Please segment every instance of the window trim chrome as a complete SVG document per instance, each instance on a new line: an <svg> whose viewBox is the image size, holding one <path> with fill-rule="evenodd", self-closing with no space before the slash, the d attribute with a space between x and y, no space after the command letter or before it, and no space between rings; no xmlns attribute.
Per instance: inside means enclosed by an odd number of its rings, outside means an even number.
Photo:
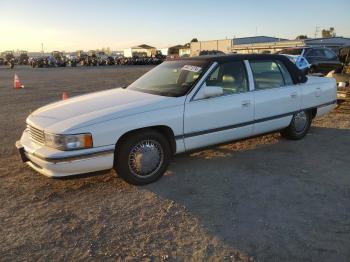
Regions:
<svg viewBox="0 0 350 262"><path fill-rule="evenodd" d="M244 64L245 64L248 76L249 86L249 90L250 92L255 91L255 84L252 70L250 64L249 60L244 60Z"/></svg>
<svg viewBox="0 0 350 262"><path fill-rule="evenodd" d="M249 92L253 91L254 83L253 77L252 76L252 72L248 60L237 60L242 62L245 68L248 84L248 91L240 92L229 94L223 95L216 97L207 98L195 100L195 97L201 88L202 88L203 84L210 74L214 72L219 64L218 62L214 62L203 76L202 78L197 84L195 88L197 88L197 85L199 85L198 89L196 90L194 94L191 98L189 102L195 102L206 101L210 100L215 99L237 95L249 93Z"/></svg>
<svg viewBox="0 0 350 262"><path fill-rule="evenodd" d="M298 84L296 84L290 85L286 84L285 79L280 67L279 63L277 61L279 60L244 60L247 61L251 72L254 85L254 89L253 90L254 92L258 92L272 89L281 88L289 87L294 86L298 86ZM255 83L252 69L250 63L253 61L270 61L276 63L277 66L282 77L284 85L282 86L266 88L260 90L256 90L255 87Z"/></svg>
<svg viewBox="0 0 350 262"><path fill-rule="evenodd" d="M190 94L188 94L188 98L190 95L191 97L188 102L196 101L194 99L197 94L202 86L204 81L206 80L209 74L211 74L218 64L217 62L213 62L205 73L199 81L198 81ZM191 95L192 91L194 93Z"/></svg>

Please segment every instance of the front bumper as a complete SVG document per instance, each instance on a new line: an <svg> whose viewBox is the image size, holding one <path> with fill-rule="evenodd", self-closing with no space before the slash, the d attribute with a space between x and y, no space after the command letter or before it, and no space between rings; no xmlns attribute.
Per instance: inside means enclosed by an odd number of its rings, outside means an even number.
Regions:
<svg viewBox="0 0 350 262"><path fill-rule="evenodd" d="M114 157L114 145L107 146L96 148L87 149L72 151L62 151L46 147L47 146L36 144L31 140L27 131L24 131L20 140L16 142L16 146L21 156L22 161L38 172L49 177L62 177L86 173L110 169L113 167Z"/></svg>

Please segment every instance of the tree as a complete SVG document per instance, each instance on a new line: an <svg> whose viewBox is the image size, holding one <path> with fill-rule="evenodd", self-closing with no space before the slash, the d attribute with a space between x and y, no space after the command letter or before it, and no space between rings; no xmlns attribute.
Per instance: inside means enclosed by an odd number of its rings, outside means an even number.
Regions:
<svg viewBox="0 0 350 262"><path fill-rule="evenodd" d="M198 39L197 38L193 38L191 41L191 43L194 42L198 42Z"/></svg>
<svg viewBox="0 0 350 262"><path fill-rule="evenodd" d="M308 39L307 35L300 35L296 37L296 40L299 40Z"/></svg>
<svg viewBox="0 0 350 262"><path fill-rule="evenodd" d="M336 36L335 29L334 27L330 27L329 29L323 29L322 32L322 37L325 38L335 37Z"/></svg>

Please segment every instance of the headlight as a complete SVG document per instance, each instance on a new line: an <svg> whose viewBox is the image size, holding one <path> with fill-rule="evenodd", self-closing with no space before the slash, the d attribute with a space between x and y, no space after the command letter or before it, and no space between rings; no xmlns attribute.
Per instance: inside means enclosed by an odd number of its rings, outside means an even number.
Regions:
<svg viewBox="0 0 350 262"><path fill-rule="evenodd" d="M93 145L92 139L92 135L91 134L87 134L65 135L57 135L53 134L45 133L45 145L58 149L66 151L67 150L74 150L87 148L91 148Z"/></svg>

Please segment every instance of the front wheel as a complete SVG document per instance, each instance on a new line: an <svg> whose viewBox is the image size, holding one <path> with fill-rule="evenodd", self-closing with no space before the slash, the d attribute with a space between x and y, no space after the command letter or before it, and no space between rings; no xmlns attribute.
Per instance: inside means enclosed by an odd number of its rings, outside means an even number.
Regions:
<svg viewBox="0 0 350 262"><path fill-rule="evenodd" d="M142 185L154 182L162 176L166 171L171 159L171 149L168 141L161 133L151 130L146 130L130 134L119 143L116 147L114 167L118 175L128 182L135 185Z"/></svg>
<svg viewBox="0 0 350 262"><path fill-rule="evenodd" d="M303 138L308 132L310 128L311 124L312 118L310 113L306 111L300 111L293 115L293 117L289 126L281 132L282 136L288 138L288 139L297 140Z"/></svg>

